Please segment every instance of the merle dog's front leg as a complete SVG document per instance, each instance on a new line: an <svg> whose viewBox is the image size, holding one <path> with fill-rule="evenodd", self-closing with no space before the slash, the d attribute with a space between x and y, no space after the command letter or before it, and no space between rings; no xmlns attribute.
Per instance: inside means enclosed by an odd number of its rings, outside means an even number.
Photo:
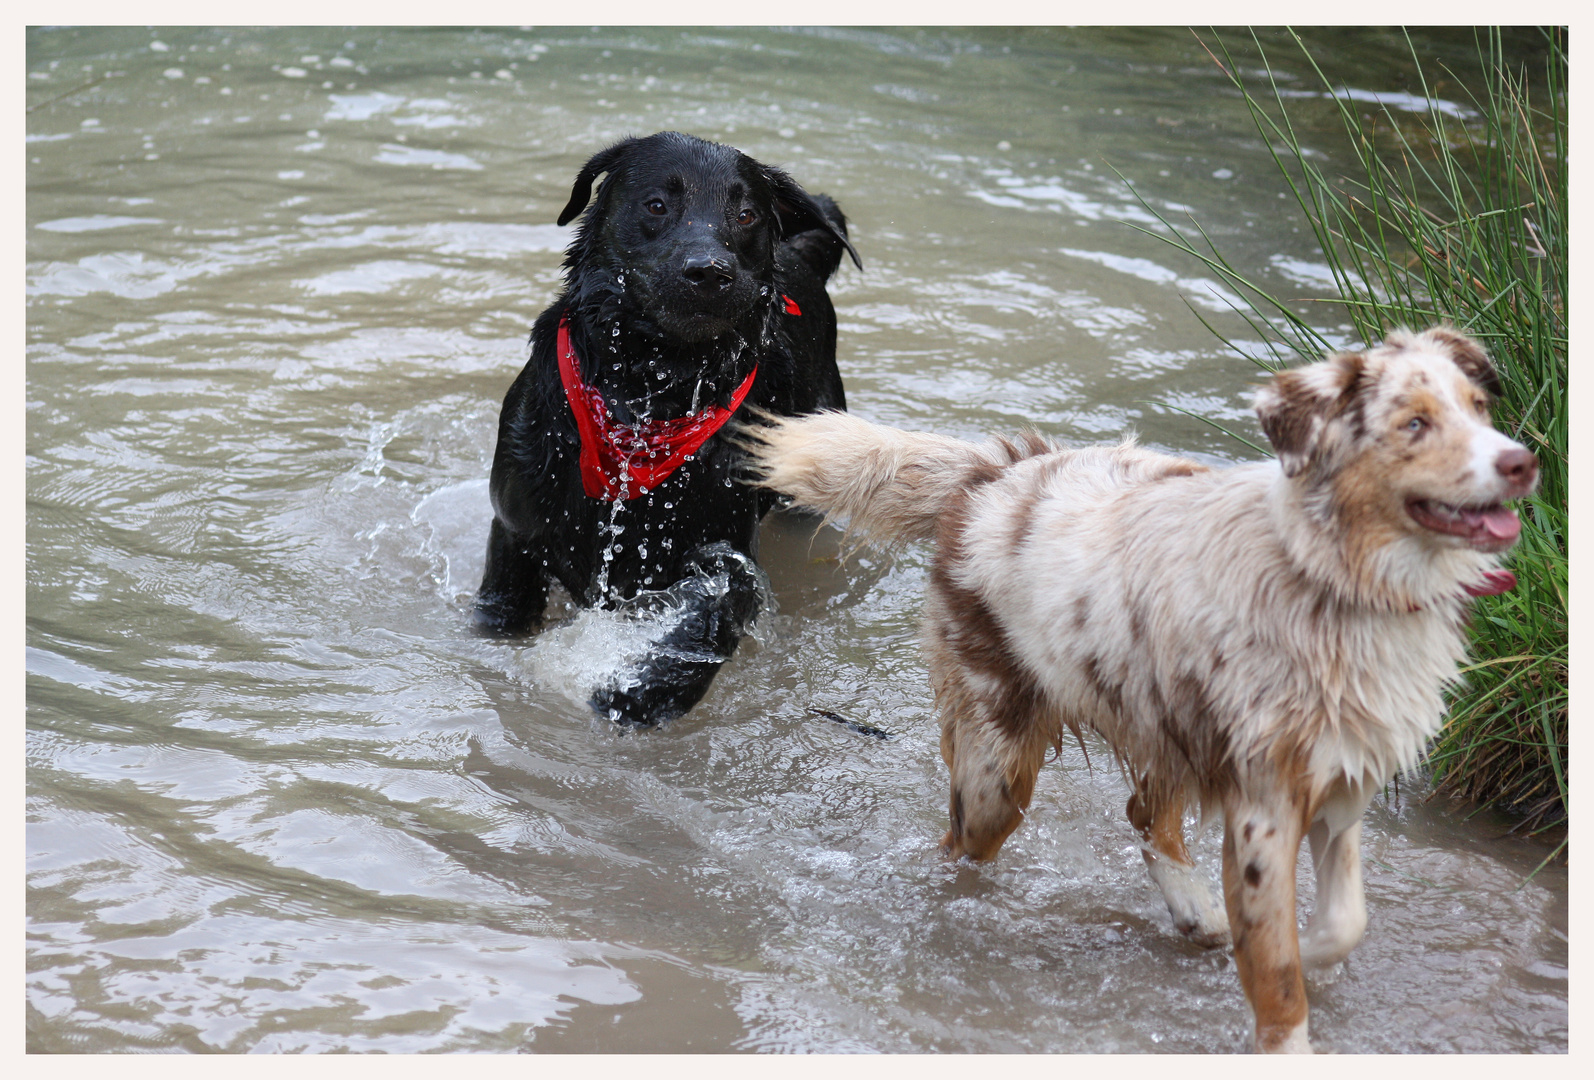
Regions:
<svg viewBox="0 0 1594 1080"><path fill-rule="evenodd" d="M541 544L513 535L496 516L490 529L484 574L473 611L474 624L483 632L501 635L519 634L532 627L540 618L547 604L548 586Z"/></svg>
<svg viewBox="0 0 1594 1080"><path fill-rule="evenodd" d="M590 703L601 714L621 724L653 726L681 716L703 697L721 665L728 659L761 608L765 589L762 572L750 558L723 541L696 548L683 562L684 576L648 604L667 617L665 633L650 645L647 656L634 667L621 673L614 685L596 690Z"/></svg>

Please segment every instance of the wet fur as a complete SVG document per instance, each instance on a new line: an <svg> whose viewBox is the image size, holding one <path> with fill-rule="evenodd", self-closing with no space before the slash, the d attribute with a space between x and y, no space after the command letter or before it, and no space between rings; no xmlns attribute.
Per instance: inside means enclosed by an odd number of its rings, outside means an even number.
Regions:
<svg viewBox="0 0 1594 1080"><path fill-rule="evenodd" d="M759 522L776 497L735 483L744 452L721 430L651 493L619 504L585 496L579 469L580 440L560 379L555 351L556 330L566 317L584 380L602 391L611 414L621 423L684 416L712 403L724 404L757 364L758 375L744 406L776 416L846 407L835 356L836 322L825 285L845 252L855 259L840 209L824 195L810 195L787 174L728 147L673 132L620 141L594 155L578 173L559 225L586 212L566 253L564 290L533 326L530 359L504 399L490 485L494 516L474 620L484 632L513 636L537 627L554 581L581 604L606 607L665 590L685 607L643 665L593 694L594 709L622 723L652 725L677 717L698 701L760 607L759 572L754 563ZM786 296L800 308L800 316L786 311Z"/></svg>
<svg viewBox="0 0 1594 1080"><path fill-rule="evenodd" d="M1463 658L1467 589L1497 565L1498 554L1423 527L1406 508L1413 499L1488 506L1529 492L1537 476L1532 456L1490 426L1484 406L1498 384L1485 352L1465 335L1440 327L1418 335L1398 331L1378 347L1283 373L1258 392L1257 410L1279 460L1218 470L1133 445L1068 449L1032 435L978 444L880 427L837 413L784 422L758 433L761 482L877 541L935 540L922 637L942 722L941 751L951 773L947 854L989 860L1023 819L1042 760L1064 737L1096 732L1109 743L1133 785L1128 814L1178 929L1205 946L1232 940L1261 1050L1307 1049L1303 966L1329 967L1346 957L1366 927L1358 848L1361 811L1395 772L1412 765L1443 718L1442 692ZM1221 899L1195 870L1182 838L1186 807L1225 818ZM1297 941L1294 866L1301 839L1308 840L1318 876L1317 910Z"/></svg>

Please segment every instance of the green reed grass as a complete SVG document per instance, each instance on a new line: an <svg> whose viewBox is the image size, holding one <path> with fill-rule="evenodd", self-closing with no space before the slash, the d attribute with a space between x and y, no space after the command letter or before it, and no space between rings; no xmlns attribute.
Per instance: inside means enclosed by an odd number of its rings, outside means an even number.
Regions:
<svg viewBox="0 0 1594 1080"><path fill-rule="evenodd" d="M1498 31L1479 30L1477 45L1482 74L1471 86L1447 70L1450 97L1460 85L1472 114L1461 120L1436 111L1413 115L1352 100L1324 74L1300 36L1291 34L1323 90L1311 99L1281 92L1260 41L1252 37L1266 74L1245 76L1220 38L1207 50L1239 91L1333 274L1338 299L1324 302L1342 307L1361 340L1375 342L1393 327L1453 323L1485 344L1498 366L1504 389L1495 407L1496 423L1537 453L1542 471L1539 492L1519 506L1524 530L1510 560L1520 582L1513 592L1477 601L1465 684L1452 694L1449 719L1428 758L1439 788L1517 814L1528 831L1541 831L1566 820L1568 767L1567 486L1567 59L1565 31L1546 31L1548 58L1542 73L1510 68ZM1269 370L1320 358L1333 347L1302 315L1302 302L1283 299L1237 272L1198 223L1180 229L1157 213L1170 235L1154 234L1204 263L1243 298L1238 313L1262 345L1260 356L1238 345L1210 322L1202 320L1221 340ZM1344 168L1321 165L1322 155L1308 153L1291 115L1307 102L1332 101L1351 149ZM1434 98L1415 48L1411 47L1423 96Z"/></svg>

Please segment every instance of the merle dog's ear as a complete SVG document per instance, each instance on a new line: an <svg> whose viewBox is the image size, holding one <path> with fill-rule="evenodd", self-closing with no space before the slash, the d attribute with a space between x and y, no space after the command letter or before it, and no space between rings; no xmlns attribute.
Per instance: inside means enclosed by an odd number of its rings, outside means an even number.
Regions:
<svg viewBox="0 0 1594 1080"><path fill-rule="evenodd" d="M1263 431L1274 447L1285 476L1295 477L1315 462L1320 474L1335 472L1358 432L1368 386L1367 357L1365 353L1341 353L1316 363L1282 372L1255 394L1255 406Z"/></svg>
<svg viewBox="0 0 1594 1080"><path fill-rule="evenodd" d="M586 208L591 196L592 183L599 175L610 171L639 140L633 137L620 141L592 156L580 170L573 185L569 201L556 220L557 225L566 225Z"/></svg>
<svg viewBox="0 0 1594 1080"><path fill-rule="evenodd" d="M1499 374L1482 345L1467 335L1449 326L1436 326L1416 336L1413 343L1430 343L1449 355L1453 361L1468 379L1494 398L1499 397L1503 390ZM1392 337L1385 343L1394 343Z"/></svg>
<svg viewBox="0 0 1594 1080"><path fill-rule="evenodd" d="M772 191L780 235L783 239L811 229L819 228L828 231L843 245L857 267L862 270L861 260L846 234L844 220L839 209L827 198L828 207L822 206L816 198L808 193L790 176L778 168L763 166L760 174Z"/></svg>

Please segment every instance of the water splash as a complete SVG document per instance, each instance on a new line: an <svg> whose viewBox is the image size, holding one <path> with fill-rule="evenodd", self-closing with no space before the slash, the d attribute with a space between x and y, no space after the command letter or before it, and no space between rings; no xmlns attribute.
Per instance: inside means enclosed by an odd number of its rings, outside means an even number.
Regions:
<svg viewBox="0 0 1594 1080"><path fill-rule="evenodd" d="M625 497L629 490L630 478L627 458L621 456L619 477L620 497L611 501L609 519L600 533L602 558L597 581L594 590L594 599L598 602L617 599L617 595L611 594L609 584L609 572L618 547L618 538L625 530L625 526L619 524L619 517L623 509Z"/></svg>

